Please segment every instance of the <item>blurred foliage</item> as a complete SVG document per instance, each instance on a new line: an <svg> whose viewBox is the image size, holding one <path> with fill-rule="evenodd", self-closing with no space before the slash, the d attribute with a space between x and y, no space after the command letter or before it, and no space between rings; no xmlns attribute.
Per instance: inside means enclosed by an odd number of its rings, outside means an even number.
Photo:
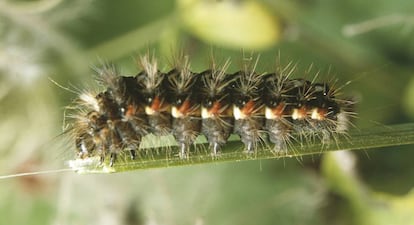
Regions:
<svg viewBox="0 0 414 225"><path fill-rule="evenodd" d="M349 220L354 224L385 224L413 224L414 218L413 212L414 210L414 189L404 196L397 196L381 193L376 193L366 187L361 183L356 175L354 170L356 161L354 155L346 151L340 152L333 152L325 154L322 166L322 171L331 190L344 198L347 201L349 213L353 215Z"/></svg>
<svg viewBox="0 0 414 225"><path fill-rule="evenodd" d="M262 49L270 47L279 41L281 34L281 25L277 16L271 14L264 4L254 1L209 1L187 0L178 1L179 14L183 22L183 24L187 26L188 30L201 39L208 43L222 45L228 47L250 49Z"/></svg>
<svg viewBox="0 0 414 225"><path fill-rule="evenodd" d="M355 123L358 127L407 122L413 119L414 25L413 12L414 2L401 0L350 1L306 0L283 1L211 0L143 1L75 0L71 1L51 0L0 0L0 142L0 172L4 174L64 167L64 161L72 157L72 145L60 137L64 109L77 95L56 85L47 78L73 90L95 87L89 67L101 59L115 62L124 74L134 74L138 71L133 57L150 49L155 52L166 67L174 49L184 48L191 56L193 67L197 72L206 68L212 49L218 58L232 57L231 70L237 70L243 49L261 54L258 70L269 71L273 69L279 52L284 63L294 60L303 71L313 63L314 73L321 70L321 78L337 77L341 83L352 81L343 91L357 97L359 118ZM293 159L246 162L146 171L113 175L92 175L60 174L0 180L0 224L275 224L376 224L382 218L395 224L413 224L412 217L406 215L413 204L412 189L414 182L413 152L409 146L390 150L355 153L358 164L345 172L338 169L348 162L342 156L331 162L318 156ZM359 202L365 207L357 207L351 193L362 193L365 197ZM239 35L237 40L231 41L235 34ZM216 8L219 12L207 8Z"/></svg>

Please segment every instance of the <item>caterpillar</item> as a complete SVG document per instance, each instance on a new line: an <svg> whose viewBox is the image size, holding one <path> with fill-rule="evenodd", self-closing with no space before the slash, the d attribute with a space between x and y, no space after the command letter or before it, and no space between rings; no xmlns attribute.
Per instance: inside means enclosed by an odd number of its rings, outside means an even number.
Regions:
<svg viewBox="0 0 414 225"><path fill-rule="evenodd" d="M291 64L270 73L261 73L256 71L257 60L245 62L239 71L232 73L228 71L230 60L225 61L222 65L213 64L209 69L198 73L192 71L188 55L180 57L173 69L166 71L160 71L156 58L148 54L138 57L140 72L133 76L122 76L114 64L105 64L100 68L95 68L98 83L105 89L98 93L83 92L75 102L76 111L73 113L70 133L75 145L77 157L81 159L98 156L102 162L109 158L109 165L113 166L120 152L128 152L132 160L142 150L140 146L142 138L150 134L155 135L160 140L171 133L178 145L178 156L183 159L187 158L197 137L201 135L205 135L212 156L218 157L232 133L238 135L245 146L245 152L254 153L259 145L271 146L271 151L280 154L286 152L291 142L309 142L317 140L329 144L338 135L345 135L355 114L354 109L355 102L350 98L342 98L339 92L342 87L336 87L336 82L316 82L316 78L310 80L292 77L297 67Z"/></svg>

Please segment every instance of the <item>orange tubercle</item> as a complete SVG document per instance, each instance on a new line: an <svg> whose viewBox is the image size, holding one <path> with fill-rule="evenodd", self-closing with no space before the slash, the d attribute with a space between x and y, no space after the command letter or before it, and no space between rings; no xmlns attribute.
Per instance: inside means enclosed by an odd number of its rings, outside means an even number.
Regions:
<svg viewBox="0 0 414 225"><path fill-rule="evenodd" d="M155 96L155 97L151 105L151 109L154 111L158 111L157 112L160 110L161 106L161 102L159 96Z"/></svg>
<svg viewBox="0 0 414 225"><path fill-rule="evenodd" d="M181 106L180 106L178 111L183 115L188 115L186 114L190 113L191 105L189 100L187 99L186 99Z"/></svg>
<svg viewBox="0 0 414 225"><path fill-rule="evenodd" d="M324 120L325 118L325 116L327 112L327 110L323 109L316 108L312 110L311 114L311 118L317 120Z"/></svg>
<svg viewBox="0 0 414 225"><path fill-rule="evenodd" d="M245 116L249 116L254 112L255 108L255 104L253 100L250 100L250 101L246 103L241 111L242 111L242 112Z"/></svg>
<svg viewBox="0 0 414 225"><path fill-rule="evenodd" d="M306 118L307 116L307 111L306 107L299 107L301 108L297 108L293 109L292 118L292 119L297 120L301 120Z"/></svg>
<svg viewBox="0 0 414 225"><path fill-rule="evenodd" d="M134 116L136 111L136 108L132 105L128 105L127 108L127 110L125 114L126 117Z"/></svg>
<svg viewBox="0 0 414 225"><path fill-rule="evenodd" d="M279 118L283 116L284 111L285 107L285 104L283 103L278 104L274 109L273 107L272 112L276 117L280 117Z"/></svg>
<svg viewBox="0 0 414 225"><path fill-rule="evenodd" d="M220 114L221 104L219 101L216 101L210 109L209 112L212 115L218 115Z"/></svg>

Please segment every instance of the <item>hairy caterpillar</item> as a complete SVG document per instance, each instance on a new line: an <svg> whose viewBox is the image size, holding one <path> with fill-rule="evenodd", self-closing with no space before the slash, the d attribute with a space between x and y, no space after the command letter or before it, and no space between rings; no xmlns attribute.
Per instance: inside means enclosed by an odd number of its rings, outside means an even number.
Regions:
<svg viewBox="0 0 414 225"><path fill-rule="evenodd" d="M296 68L290 64L271 73L261 73L256 71L257 60L245 62L242 69L234 73L228 72L229 60L222 65L213 64L210 69L197 73L192 71L188 56L181 57L171 71L159 71L156 59L147 54L139 58L140 72L135 76L122 76L114 65L104 65L101 69L96 69L98 82L106 89L97 94L87 93L81 94L76 102L76 112L74 113L71 133L76 146L78 158L84 159L93 156L98 156L102 162L109 157L110 165L114 164L119 153L125 151L130 152L131 158L135 158L137 152L141 151L140 145L143 137L149 134L155 135L160 141L165 136L172 134L178 145L178 156L185 159L190 153L190 148L198 136L205 135L212 155L217 157L231 134L237 134L245 146L246 152L250 153L256 151L258 145L273 144L272 152L283 153L291 142L298 141L310 142L318 139L327 144L338 135L346 134L351 118L354 114L353 109L354 102L348 98L341 98L338 93L340 88L335 87L335 83L319 83L314 80L293 77Z"/></svg>

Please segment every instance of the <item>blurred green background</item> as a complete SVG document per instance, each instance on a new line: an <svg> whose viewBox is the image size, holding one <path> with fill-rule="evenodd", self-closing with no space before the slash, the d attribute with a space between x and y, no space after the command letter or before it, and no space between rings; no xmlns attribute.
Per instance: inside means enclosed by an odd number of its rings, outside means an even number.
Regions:
<svg viewBox="0 0 414 225"><path fill-rule="evenodd" d="M0 6L0 173L5 174L63 168L66 160L73 158L73 144L61 136L65 107L71 104L76 95L55 85L50 79L73 90L91 89L99 90L93 80L92 65L99 65L100 60L115 62L125 75L137 74L136 57L141 53L153 50L166 70L174 49L184 49L191 57L193 71L200 71L207 68L211 51L220 59L232 58L231 71L237 71L243 52L260 54L259 71L272 71L280 54L284 65L291 61L298 63L299 71L305 71L312 64L314 69L307 75L311 77L319 71L322 78L337 77L340 83L352 82L342 91L358 99L356 127L361 128L411 122L414 116L414 2L401 0L349 1L305 0L256 1L238 0L227 1L199 0L158 1L58 0L18 1L2 0ZM339 224L414 224L414 195L412 189L414 185L413 145L386 149L336 153L302 158L228 163L178 168L171 168L106 175L79 175L71 173L55 174L0 180L0 224Z"/></svg>

